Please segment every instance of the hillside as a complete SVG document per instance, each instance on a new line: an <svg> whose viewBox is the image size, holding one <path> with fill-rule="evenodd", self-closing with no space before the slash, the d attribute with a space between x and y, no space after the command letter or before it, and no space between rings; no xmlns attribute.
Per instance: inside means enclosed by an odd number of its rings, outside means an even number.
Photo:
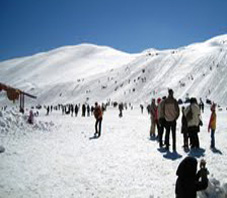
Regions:
<svg viewBox="0 0 227 198"><path fill-rule="evenodd" d="M222 105L227 105L227 77L227 34L200 43L196 43L182 48L167 50L161 50L149 49L137 54L129 54L107 47L85 44L63 47L47 52L41 53L28 57L14 59L2 62L0 62L0 82L8 84L24 90L39 97L34 103L47 103L88 102L112 100L134 102L134 103L149 102L152 97L159 97L167 94L167 88L174 88L176 98L185 98L186 95L211 99ZM0 100L5 102L5 96L1 95Z"/></svg>

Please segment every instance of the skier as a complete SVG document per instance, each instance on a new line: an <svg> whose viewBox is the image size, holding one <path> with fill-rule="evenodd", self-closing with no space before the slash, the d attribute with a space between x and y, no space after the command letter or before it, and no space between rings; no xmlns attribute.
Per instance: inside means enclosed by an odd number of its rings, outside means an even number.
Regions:
<svg viewBox="0 0 227 198"><path fill-rule="evenodd" d="M199 142L198 132L200 131L200 124L201 120L200 115L201 115L200 111L196 98L191 98L190 100L190 104L185 110L185 115L187 120L188 128L188 133L190 138L191 148L199 148L200 145Z"/></svg>
<svg viewBox="0 0 227 198"><path fill-rule="evenodd" d="M165 139L166 149L169 150L169 141L170 129L172 132L172 148L175 153L176 149L176 122L179 116L179 106L177 101L173 96L174 93L172 89L169 89L168 92L169 96L165 99L163 107L164 111L164 116L166 121L165 124L166 128L166 132Z"/></svg>
<svg viewBox="0 0 227 198"><path fill-rule="evenodd" d="M206 164L205 160L201 160L200 165L200 169L197 173L197 159L193 157L186 157L180 164L178 167L176 174L178 177L176 183L175 190L176 198L196 198L197 191L203 190L207 188L208 186L208 180L207 176L209 173L207 169L206 168Z"/></svg>
<svg viewBox="0 0 227 198"><path fill-rule="evenodd" d="M101 128L103 113L100 106L99 106L97 102L95 102L94 114L95 120L96 118L95 128L95 132L94 136L96 137L100 137L101 135ZM96 136L97 135L99 136Z"/></svg>
<svg viewBox="0 0 227 198"><path fill-rule="evenodd" d="M209 123L208 128L208 132L212 131L211 132L211 144L210 148L213 149L215 148L215 138L216 122L216 112L215 107L216 109L216 104L213 103L211 107L211 112L212 112L211 114Z"/></svg>

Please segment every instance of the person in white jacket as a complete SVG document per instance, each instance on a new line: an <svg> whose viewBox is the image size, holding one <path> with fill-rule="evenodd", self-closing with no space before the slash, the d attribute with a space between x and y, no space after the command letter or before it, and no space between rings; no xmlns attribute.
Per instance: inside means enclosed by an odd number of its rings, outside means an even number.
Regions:
<svg viewBox="0 0 227 198"><path fill-rule="evenodd" d="M190 100L190 104L185 110L185 114L187 121L188 130L191 146L191 148L198 148L200 147L198 133L200 131L201 115L200 109L198 104L196 98L191 98Z"/></svg>

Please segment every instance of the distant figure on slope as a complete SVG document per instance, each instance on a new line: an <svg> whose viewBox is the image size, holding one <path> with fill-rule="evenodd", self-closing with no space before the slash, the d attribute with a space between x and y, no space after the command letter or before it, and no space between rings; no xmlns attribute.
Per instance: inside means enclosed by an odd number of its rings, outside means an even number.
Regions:
<svg viewBox="0 0 227 198"><path fill-rule="evenodd" d="M199 107L202 112L203 114L204 112L204 104L202 100L202 98L200 98L200 100Z"/></svg>
<svg viewBox="0 0 227 198"><path fill-rule="evenodd" d="M91 106L87 105L87 115L89 118L90 114L90 107Z"/></svg>
<svg viewBox="0 0 227 198"><path fill-rule="evenodd" d="M74 111L74 107L73 104L70 104L71 117L72 116L73 116Z"/></svg>
<svg viewBox="0 0 227 198"><path fill-rule="evenodd" d="M101 135L101 128L103 113L101 108L100 105L97 104L99 103L95 102L94 114L95 120L96 118L95 128L95 132L94 136L96 137L100 137Z"/></svg>
<svg viewBox="0 0 227 198"><path fill-rule="evenodd" d="M166 149L169 150L169 141L170 129L172 132L172 147L173 151L176 151L176 122L179 116L179 106L177 101L173 96L174 93L172 89L169 89L168 92L169 95L168 96L165 100L163 107L164 109L164 116L166 121L165 124L166 128L166 132L165 139Z"/></svg>
<svg viewBox="0 0 227 198"><path fill-rule="evenodd" d="M120 118L123 117L123 112L122 114L124 106L123 103L120 103L118 107L119 109L119 116Z"/></svg>
<svg viewBox="0 0 227 198"><path fill-rule="evenodd" d="M28 120L27 120L29 124L33 124L34 122L34 115L32 110L30 110Z"/></svg>
<svg viewBox="0 0 227 198"><path fill-rule="evenodd" d="M47 108L47 112L46 115L49 115L50 109L49 105Z"/></svg>
<svg viewBox="0 0 227 198"><path fill-rule="evenodd" d="M79 109L78 105L76 104L74 109L75 113L76 118L77 117Z"/></svg>
<svg viewBox="0 0 227 198"><path fill-rule="evenodd" d="M155 137L156 120L156 115L157 107L155 103L155 99L153 98L152 100L150 112L151 125L150 128L150 138Z"/></svg>
<svg viewBox="0 0 227 198"><path fill-rule="evenodd" d="M199 148L200 146L199 140L198 133L200 130L200 126L201 120L200 116L201 114L196 98L191 98L190 100L190 104L185 110L185 114L187 121L188 129L188 133L190 138L191 148Z"/></svg>
<svg viewBox="0 0 227 198"><path fill-rule="evenodd" d="M148 116L150 114L151 106L151 104L148 104L147 107Z"/></svg>
<svg viewBox="0 0 227 198"><path fill-rule="evenodd" d="M142 104L140 104L141 112L143 115L143 108L144 108Z"/></svg>
<svg viewBox="0 0 227 198"><path fill-rule="evenodd" d="M212 112L211 114L209 123L208 128L208 132L212 131L211 132L211 146L210 144L211 149L214 149L215 147L215 138L216 122L216 109L215 111L216 107L216 104L213 103L211 107L211 112Z"/></svg>
<svg viewBox="0 0 227 198"><path fill-rule="evenodd" d="M82 106L82 117L85 117L86 111L86 107L84 103Z"/></svg>
<svg viewBox="0 0 227 198"><path fill-rule="evenodd" d="M178 167L176 174L178 177L176 183L175 190L176 198L196 198L197 191L203 190L207 188L208 186L208 180L207 176L209 173L206 168L206 164L205 160L201 160L200 165L200 169L197 173L197 162L196 158L192 157L186 157L180 164Z"/></svg>

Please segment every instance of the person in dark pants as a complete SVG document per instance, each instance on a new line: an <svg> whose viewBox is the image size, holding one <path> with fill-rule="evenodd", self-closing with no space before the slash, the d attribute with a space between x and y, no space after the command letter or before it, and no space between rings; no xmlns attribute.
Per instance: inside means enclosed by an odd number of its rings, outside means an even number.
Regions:
<svg viewBox="0 0 227 198"><path fill-rule="evenodd" d="M123 117L123 112L122 114L124 106L123 103L120 103L118 107L119 109L119 116L120 118Z"/></svg>
<svg viewBox="0 0 227 198"><path fill-rule="evenodd" d="M190 104L185 110L185 114L187 121L188 129L189 139L190 137L191 148L199 148L200 146L199 140L198 133L200 130L200 126L201 120L200 116L201 114L196 98L191 98L190 100Z"/></svg>
<svg viewBox="0 0 227 198"><path fill-rule="evenodd" d="M182 109L182 113L181 126L181 132L183 135L183 147L186 149L188 149L188 140L189 136L188 132L187 121L184 111L185 111L185 107L183 105Z"/></svg>
<svg viewBox="0 0 227 198"><path fill-rule="evenodd" d="M86 111L86 107L84 103L82 106L82 117L85 117Z"/></svg>
<svg viewBox="0 0 227 198"><path fill-rule="evenodd" d="M94 136L96 137L100 137L101 135L101 128L103 113L101 107L97 104L99 103L95 102L94 114L95 120L96 118L95 128L95 132Z"/></svg>
<svg viewBox="0 0 227 198"><path fill-rule="evenodd" d="M159 139L159 147L162 148L163 146L163 136L165 125L165 119L163 109L164 102L166 98L165 96L164 96L158 105L158 118L159 132L158 130L159 135L158 133Z"/></svg>
<svg viewBox="0 0 227 198"><path fill-rule="evenodd" d="M175 190L176 198L196 198L197 191L203 190L207 188L208 186L208 180L207 176L209 173L205 166L206 166L206 164L205 160L201 160L200 165L200 169L197 173L197 162L196 158L192 157L186 157L180 164L178 167L176 174L178 177L176 183Z"/></svg>
<svg viewBox="0 0 227 198"><path fill-rule="evenodd" d="M77 104L76 104L74 109L75 113L76 118L77 117L79 109Z"/></svg>
<svg viewBox="0 0 227 198"><path fill-rule="evenodd" d="M166 149L169 150L169 141L170 129L172 132L172 148L175 153L176 149L176 120L178 119L179 115L179 106L177 100L173 97L173 93L174 93L172 89L169 89L168 92L169 96L165 99L163 107L164 116L166 121L165 124L166 130L166 134L165 139Z"/></svg>

